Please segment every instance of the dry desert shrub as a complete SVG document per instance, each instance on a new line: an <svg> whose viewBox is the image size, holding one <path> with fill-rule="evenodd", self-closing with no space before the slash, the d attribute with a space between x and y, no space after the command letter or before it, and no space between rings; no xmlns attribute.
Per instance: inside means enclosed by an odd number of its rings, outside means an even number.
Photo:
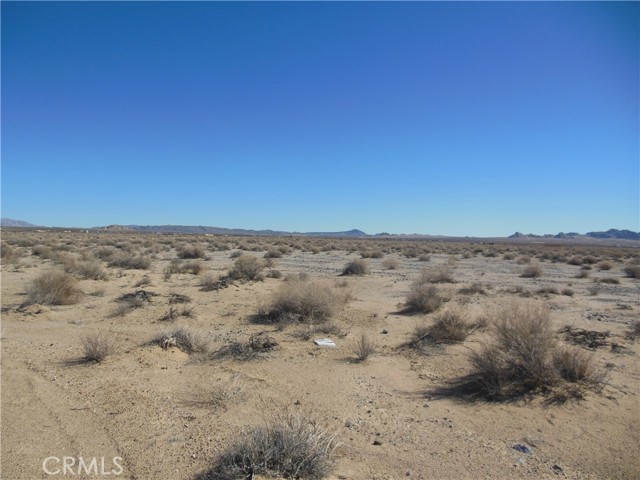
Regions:
<svg viewBox="0 0 640 480"><path fill-rule="evenodd" d="M151 258L144 256L137 256L131 253L119 252L112 255L108 262L109 267L128 269L137 269L146 270L150 268L152 263Z"/></svg>
<svg viewBox="0 0 640 480"><path fill-rule="evenodd" d="M600 261L596 266L599 270L603 271L607 271L612 269L613 268L613 264L611 262L607 261Z"/></svg>
<svg viewBox="0 0 640 480"><path fill-rule="evenodd" d="M482 295L486 294L486 291L484 287L481 283L475 282L475 283L459 289L458 292L459 293L467 295L481 294Z"/></svg>
<svg viewBox="0 0 640 480"><path fill-rule="evenodd" d="M640 278L640 263L629 263L631 264L627 264L624 268L624 271L627 277L639 279L637 278Z"/></svg>
<svg viewBox="0 0 640 480"><path fill-rule="evenodd" d="M390 270L395 270L399 268L400 264L400 263L398 259L393 257L390 257L383 260L382 265L385 269Z"/></svg>
<svg viewBox="0 0 640 480"><path fill-rule="evenodd" d="M263 426L253 428L243 433L241 438L230 446L217 460L215 465L208 471L198 475L197 480L219 480L240 479L261 476L272 478L302 478L312 480L318 480L324 478L330 473L332 465L331 455L337 446L336 435L320 427L317 423L299 415L288 414L277 417Z"/></svg>
<svg viewBox="0 0 640 480"><path fill-rule="evenodd" d="M355 344L353 348L353 352L355 355L355 360L358 362L365 362L370 356L376 352L376 343L374 339L368 334L363 331L357 339Z"/></svg>
<svg viewBox="0 0 640 480"><path fill-rule="evenodd" d="M274 247L272 247L265 253L264 258L266 259L281 258L283 254L282 254L281 250L278 249Z"/></svg>
<svg viewBox="0 0 640 480"><path fill-rule="evenodd" d="M549 393L563 381L587 385L598 390L604 383L606 374L595 367L591 360L576 350L561 349L554 338L549 311L545 306L526 302L514 302L496 310L489 315L493 323L495 340L469 356L472 365L471 384L475 392L491 400L499 400L536 392ZM577 395L580 389L574 389Z"/></svg>
<svg viewBox="0 0 640 480"><path fill-rule="evenodd" d="M169 311L162 316L158 321L165 321L172 322L176 320L180 317L189 317L189 318L194 316L193 312L193 308L188 306L180 308L177 308L173 306L170 306Z"/></svg>
<svg viewBox="0 0 640 480"><path fill-rule="evenodd" d="M107 272L97 260L89 261L78 262L70 273L72 273L77 277L84 279L99 280L107 280L108 276Z"/></svg>
<svg viewBox="0 0 640 480"><path fill-rule="evenodd" d="M364 258L370 258L379 259L384 257L384 253L383 251L378 249L373 249L375 250L365 250L361 252L361 257Z"/></svg>
<svg viewBox="0 0 640 480"><path fill-rule="evenodd" d="M203 389L191 403L200 406L209 408L213 410L226 410L228 403L237 403L245 399L247 395L246 388L246 384L242 382L238 376L234 375L232 378L223 382L217 382L211 385L209 388Z"/></svg>
<svg viewBox="0 0 640 480"><path fill-rule="evenodd" d="M100 363L115 352L116 343L116 339L113 334L103 331L99 331L81 337L81 343L83 351L83 355L82 360L85 362L93 362Z"/></svg>
<svg viewBox="0 0 640 480"><path fill-rule="evenodd" d="M8 264L17 262L22 255L18 250L2 242L0 249L0 261L4 264Z"/></svg>
<svg viewBox="0 0 640 480"><path fill-rule="evenodd" d="M256 360L273 351L278 347L278 343L274 338L263 332L251 335L247 343L243 343L236 341L232 341L220 348L210 354L209 358L215 360L228 358L241 361L249 361Z"/></svg>
<svg viewBox="0 0 640 480"><path fill-rule="evenodd" d="M537 263L536 263L525 266L523 269L520 276L523 278L537 278L543 276L543 267Z"/></svg>
<svg viewBox="0 0 640 480"><path fill-rule="evenodd" d="M299 278L286 281L274 295L267 308L261 308L259 312L260 318L271 323L320 323L328 321L348 301L348 292L339 292L328 286L313 280Z"/></svg>
<svg viewBox="0 0 640 480"><path fill-rule="evenodd" d="M428 262L430 259L430 255L426 254L421 254L416 258L421 262Z"/></svg>
<svg viewBox="0 0 640 480"><path fill-rule="evenodd" d="M81 290L77 287L77 283L74 277L63 272L53 270L42 274L34 279L27 292L29 302L44 305L70 305L78 302L82 294Z"/></svg>
<svg viewBox="0 0 640 480"><path fill-rule="evenodd" d="M209 350L209 342L206 336L187 327L179 327L173 330L164 332L152 339L150 343L161 346L164 350L171 347L177 347L182 351L189 354L206 354Z"/></svg>
<svg viewBox="0 0 640 480"><path fill-rule="evenodd" d="M435 268L424 268L420 273L420 277L419 281L422 283L455 283L453 276L453 268L448 265L442 265Z"/></svg>
<svg viewBox="0 0 640 480"><path fill-rule="evenodd" d="M357 259L348 263L343 269L342 274L347 276L352 275L361 276L369 273L369 265L367 261L363 259Z"/></svg>
<svg viewBox="0 0 640 480"><path fill-rule="evenodd" d="M430 328L430 335L436 343L455 343L462 342L466 339L470 332L472 327L465 315L460 312L453 310L448 310L437 315L433 324Z"/></svg>
<svg viewBox="0 0 640 480"><path fill-rule="evenodd" d="M180 245L177 249L177 254L180 259L206 259L206 251L202 245L191 245L187 244L185 245Z"/></svg>
<svg viewBox="0 0 640 480"><path fill-rule="evenodd" d="M262 279L262 272L266 265L263 259L247 254L239 255L234 262L233 268L229 272L229 276L234 279L253 281L257 281Z"/></svg>
<svg viewBox="0 0 640 480"><path fill-rule="evenodd" d="M405 344L423 353L427 353L434 347L440 344L447 344L463 342L474 328L464 315L457 311L453 310L449 310L438 315L433 324L429 325L423 324L417 325L412 333L410 340Z"/></svg>
<svg viewBox="0 0 640 480"><path fill-rule="evenodd" d="M440 292L436 286L418 279L419 280L414 281L408 294L407 295L405 303L405 312L410 313L430 313L435 311L448 301Z"/></svg>

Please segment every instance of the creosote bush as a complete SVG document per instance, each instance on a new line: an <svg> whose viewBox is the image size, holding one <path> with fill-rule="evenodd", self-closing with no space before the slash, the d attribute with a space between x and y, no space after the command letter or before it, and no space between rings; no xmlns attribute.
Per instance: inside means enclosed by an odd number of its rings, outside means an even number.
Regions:
<svg viewBox="0 0 640 480"><path fill-rule="evenodd" d="M249 478L257 475L272 478L302 478L312 480L318 480L324 478L330 473L332 465L331 456L337 446L336 435L322 428L318 424L299 415L288 414L276 418L266 425L248 430L218 458L213 468L197 477L198 480L224 480Z"/></svg>
<svg viewBox="0 0 640 480"><path fill-rule="evenodd" d="M70 305L78 302L82 294L81 290L77 287L77 283L73 276L62 272L53 270L42 274L34 279L27 292L28 298L30 302L44 305Z"/></svg>

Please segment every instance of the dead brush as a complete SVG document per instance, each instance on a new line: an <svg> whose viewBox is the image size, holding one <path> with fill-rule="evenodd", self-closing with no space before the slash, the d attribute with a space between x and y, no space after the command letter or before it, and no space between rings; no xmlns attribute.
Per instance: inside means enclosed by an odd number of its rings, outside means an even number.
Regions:
<svg viewBox="0 0 640 480"><path fill-rule="evenodd" d="M188 403L214 410L226 410L229 403L237 403L243 400L247 397L247 385L241 381L239 375L234 375L233 377L224 381L213 382L208 388L204 388L197 394L195 398Z"/></svg>
<svg viewBox="0 0 640 480"><path fill-rule="evenodd" d="M175 347L188 354L205 354L209 352L209 342L206 336L187 327L179 327L174 330L162 332L148 343L161 346L164 349Z"/></svg>
<svg viewBox="0 0 640 480"><path fill-rule="evenodd" d="M229 358L242 361L248 361L255 360L266 354L271 352L277 348L278 344L274 338L263 332L256 334L250 336L248 343L243 343L234 341L211 353L211 359L225 359Z"/></svg>
<svg viewBox="0 0 640 480"><path fill-rule="evenodd" d="M303 478L313 480L325 478L330 474L332 467L332 455L337 446L336 435L321 427L307 416L287 414L277 416L260 427L255 427L244 432L239 440L230 445L218 458L213 467L197 476L195 480L222 480L246 478L257 476L272 478Z"/></svg>
<svg viewBox="0 0 640 480"><path fill-rule="evenodd" d="M103 331L99 331L82 336L80 340L83 352L82 361L85 362L91 362L100 363L115 352L116 348L116 339L113 334Z"/></svg>
<svg viewBox="0 0 640 480"><path fill-rule="evenodd" d="M168 312L159 319L159 321L165 321L172 322L176 320L181 317L188 317L190 318L194 316L193 309L192 307L184 307L179 309L173 306L171 306Z"/></svg>

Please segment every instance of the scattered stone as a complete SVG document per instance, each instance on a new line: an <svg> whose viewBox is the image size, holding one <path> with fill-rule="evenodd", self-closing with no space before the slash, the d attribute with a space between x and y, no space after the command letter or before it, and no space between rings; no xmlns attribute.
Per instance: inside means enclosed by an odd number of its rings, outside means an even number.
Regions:
<svg viewBox="0 0 640 480"><path fill-rule="evenodd" d="M591 349L595 349L599 347L609 345L607 339L610 335L610 332L591 331L579 328L572 327L567 325L559 331L564 334L564 339L572 343L585 346Z"/></svg>
<svg viewBox="0 0 640 480"><path fill-rule="evenodd" d="M382 442L378 440L374 440L373 443L374 446L381 446L382 444Z"/></svg>
<svg viewBox="0 0 640 480"><path fill-rule="evenodd" d="M387 334L389 333L387 329L383 329L381 333L383 334Z"/></svg>
<svg viewBox="0 0 640 480"><path fill-rule="evenodd" d="M169 303L170 305L175 304L191 303L191 299L192 298L187 295L174 293L169 295Z"/></svg>
<svg viewBox="0 0 640 480"><path fill-rule="evenodd" d="M514 444L512 448L522 453L524 453L528 455L531 455L532 454L532 450L528 447L526 445L520 444Z"/></svg>
<svg viewBox="0 0 640 480"><path fill-rule="evenodd" d="M251 336L249 340L249 345L252 350L256 352L265 352L273 350L278 344L273 337L268 336L266 333L258 333Z"/></svg>
<svg viewBox="0 0 640 480"><path fill-rule="evenodd" d="M554 472L554 473L559 474L561 473L564 474L563 468L559 465L558 464L554 464L552 468Z"/></svg>
<svg viewBox="0 0 640 480"><path fill-rule="evenodd" d="M139 290L132 293L125 294L117 298L117 301L122 302L142 301L149 302L153 296L157 296L158 294L151 292L143 290Z"/></svg>

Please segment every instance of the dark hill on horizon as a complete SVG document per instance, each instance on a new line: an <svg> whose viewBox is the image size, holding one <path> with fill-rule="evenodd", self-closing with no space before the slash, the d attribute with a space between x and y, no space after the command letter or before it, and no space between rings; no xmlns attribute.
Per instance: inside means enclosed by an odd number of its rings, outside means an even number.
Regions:
<svg viewBox="0 0 640 480"><path fill-rule="evenodd" d="M38 226L25 221L8 218L2 218L0 220L0 226L5 227L36 227Z"/></svg>

